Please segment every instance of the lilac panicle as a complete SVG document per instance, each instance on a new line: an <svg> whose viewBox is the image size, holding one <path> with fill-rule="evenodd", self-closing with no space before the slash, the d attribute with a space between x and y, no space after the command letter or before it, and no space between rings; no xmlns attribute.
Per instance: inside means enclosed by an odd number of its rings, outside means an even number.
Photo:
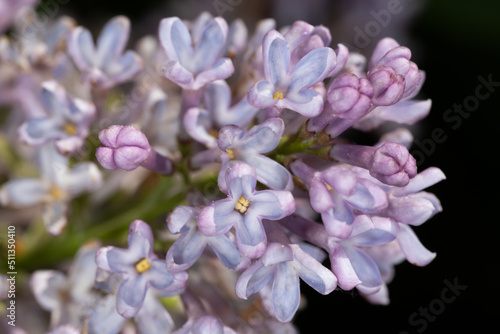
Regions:
<svg viewBox="0 0 500 334"><path fill-rule="evenodd" d="M212 236L207 236L199 232L197 225L197 220L201 209L192 207L183 206L179 206L168 216L167 220L169 231L174 234L181 234L180 236L168 250L166 258L167 267L170 272L176 272L186 270L196 262L203 252L207 245L210 245L222 263L228 268L233 269L237 267L241 260L240 252L232 240L232 236L230 232L220 235Z"/></svg>
<svg viewBox="0 0 500 334"><path fill-rule="evenodd" d="M160 22L159 33L160 42L166 53L169 60L164 69L164 73L165 77L185 89L192 90L198 90L207 84L216 80L228 78L235 71L232 62L229 58L221 58L220 54L226 42L228 27L226 22L223 18L217 17L212 19L203 26L198 39L194 39L185 24L177 17L165 18Z"/></svg>
<svg viewBox="0 0 500 334"><path fill-rule="evenodd" d="M287 322L292 319L298 308L300 300L300 278L318 292L325 295L334 290L337 284L337 280L334 274L310 255L305 252L296 244L292 244L270 243L262 257L245 270L240 276L236 284L236 293L240 298L245 299L264 288L268 282L272 282L272 301L274 314L279 321L283 322Z"/></svg>
<svg viewBox="0 0 500 334"><path fill-rule="evenodd" d="M118 290L116 302L117 309L119 314L126 318L134 317L141 308L146 296L147 289L151 287L162 292L173 292L174 294L178 292L177 281L185 283L188 277L187 273L183 271L175 273L171 273L168 271L164 260L160 260L153 252L153 235L150 226L146 223L140 220L136 220L131 223L129 230L128 241L129 249L123 249L112 247L103 247L97 253L96 258L96 262L99 268L103 270L118 273L122 276L123 280Z"/></svg>
<svg viewBox="0 0 500 334"><path fill-rule="evenodd" d="M239 250L251 259L261 256L266 249L267 239L262 223L262 219L273 220L280 219L294 212L295 206L293 195L288 191L269 190L259 191L255 189L257 180L254 168L247 164L235 163L227 170L225 177L228 188L228 197L213 203L202 210L198 217L198 226L202 234L210 236L227 233L234 225L237 239Z"/></svg>
<svg viewBox="0 0 500 334"><path fill-rule="evenodd" d="M129 171L133 170L141 166L165 175L173 173L173 164L168 158L161 155L151 147L145 135L139 130L133 126L125 126L113 125L104 130L99 133L99 139L104 146L97 148L96 153L97 159L102 166L107 169L121 169Z"/></svg>
<svg viewBox="0 0 500 334"><path fill-rule="evenodd" d="M417 174L417 168L415 158L410 154L405 146L395 143L384 143L378 147L361 146L348 144L337 144L330 150L330 156L337 161L368 169L371 175L382 182L387 184L401 187L407 185L411 179Z"/></svg>
<svg viewBox="0 0 500 334"><path fill-rule="evenodd" d="M81 72L85 82L92 87L103 89L108 89L120 83L127 81L131 79L142 70L143 62L136 52L131 50L125 51L126 44L128 40L130 31L130 22L128 18L124 16L117 16L108 22L103 29L95 44L92 39L91 33L86 29L82 27L75 28L68 37L68 52L75 64Z"/></svg>
<svg viewBox="0 0 500 334"><path fill-rule="evenodd" d="M295 111L304 116L310 117L317 116L323 108L323 96L311 87L320 82L330 74L337 64L335 52L331 48L325 47L316 48L300 59L296 65L292 67L289 45L283 36L275 30L271 30L265 36L263 42L263 61L265 80L260 81L250 88L248 95L248 100L253 106L264 109L265 108L276 107L280 109L287 108Z"/></svg>
<svg viewBox="0 0 500 334"><path fill-rule="evenodd" d="M53 141L60 154L67 155L80 149L89 131L89 127L95 116L95 106L90 102L75 98L70 98L62 85L52 80L43 82L40 96L43 104L47 112L47 116L43 117L34 117L29 119L20 127L18 132L20 141L32 146L39 146L51 141Z"/></svg>
<svg viewBox="0 0 500 334"><path fill-rule="evenodd" d="M226 192L228 187L225 176L227 169L236 162L243 162L248 164L255 168L257 180L272 189L279 190L291 190L293 186L292 176L286 168L277 162L263 155L273 150L278 145L284 130L284 123L282 119L278 118L271 118L258 125L254 126L249 130L245 131L239 127L230 125L223 127L219 132L218 145L220 152L222 163L218 178L218 183L221 191Z"/></svg>

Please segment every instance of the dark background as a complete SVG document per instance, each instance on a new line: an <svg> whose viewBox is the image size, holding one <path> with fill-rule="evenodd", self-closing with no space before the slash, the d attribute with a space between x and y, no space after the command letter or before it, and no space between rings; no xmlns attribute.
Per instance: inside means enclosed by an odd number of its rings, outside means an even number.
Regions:
<svg viewBox="0 0 500 334"><path fill-rule="evenodd" d="M460 330L478 333L495 331L498 327L499 278L498 271L499 219L493 215L494 209L500 202L496 173L498 169L498 152L500 86L467 114L454 114L455 121L446 121L443 116L448 109L471 99L480 83L478 76L500 83L500 27L497 18L500 13L500 4L496 1L436 0L432 1L400 0L405 10L380 32L380 37L392 36L413 50L413 59L428 75L421 93L421 98L430 98L434 101L431 113L415 131L416 140L427 145L419 166L420 171L429 166L437 166L445 172L448 179L429 189L441 199L444 211L414 230L427 248L437 253L437 258L427 267L421 268L405 263L398 266L395 280L389 285L391 300L390 306L373 306L364 301L357 293L336 291L328 296L320 296L304 284L303 291L307 298L307 308L297 314L295 321L302 333L309 333L314 325L325 326L324 333L362 333L369 330L379 333L450 333ZM78 22L97 33L108 19L118 14L128 15L132 22L132 40L147 34L156 34L159 21L163 17L178 16L184 19L194 19L203 9L215 14L212 0L202 1L172 1L74 0L63 6L63 11L76 18ZM333 44L342 42L352 47L354 26L362 27L373 18L366 9L353 16L342 16L348 8L363 1L324 1L328 6L320 7L313 1L304 1L308 10L293 14L293 7L280 5L273 6L270 1L243 0L241 4L223 16L230 22L236 17L242 17L248 25L250 34L257 19L276 16L280 27L297 19L307 20L310 24L322 24L332 28ZM445 286L445 280L467 286L453 302L443 304L445 309L439 310L441 294ZM438 314L427 320L420 315L413 319L419 323L410 323L409 319L412 314L430 306L437 307ZM388 7L384 1L364 1L373 4L373 10L378 11ZM442 129L441 144L431 140L434 129ZM368 54L373 43L359 51Z"/></svg>

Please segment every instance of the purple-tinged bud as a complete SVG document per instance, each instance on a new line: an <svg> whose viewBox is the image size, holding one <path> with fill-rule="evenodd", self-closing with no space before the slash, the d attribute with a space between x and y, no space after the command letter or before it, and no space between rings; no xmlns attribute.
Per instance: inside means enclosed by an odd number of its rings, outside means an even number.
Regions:
<svg viewBox="0 0 500 334"><path fill-rule="evenodd" d="M364 115L369 110L371 99L374 93L374 89L370 81L365 78L359 78L355 75L351 73L345 73L334 80L328 91L327 97L332 109L334 116L345 119L358 119Z"/></svg>
<svg viewBox="0 0 500 334"><path fill-rule="evenodd" d="M334 146L330 152L330 156L338 161L367 169L373 177L386 184L401 187L407 185L411 179L417 174L416 160L412 157L407 148L403 145L395 143L384 143L378 147L361 146L346 144L338 144Z"/></svg>
<svg viewBox="0 0 500 334"><path fill-rule="evenodd" d="M132 126L128 126L112 125L99 133L99 139L104 146L96 149L96 158L103 167L107 169L122 169L128 171L134 170L140 166L144 167L162 174L171 174L173 167L169 159L159 154L152 149L145 135L139 130Z"/></svg>
<svg viewBox="0 0 500 334"><path fill-rule="evenodd" d="M396 73L393 68L385 66L377 66L368 73L368 79L371 83L373 87L373 96L372 101L374 105L381 106L388 106L397 103L402 97L405 90L405 78L401 75Z"/></svg>
<svg viewBox="0 0 500 334"><path fill-rule="evenodd" d="M410 61L411 57L411 52L408 48L400 46L390 50L376 63L372 69L376 67L381 65L390 67L394 70L396 74L402 75L405 79L405 87L404 91L403 98L407 97L412 94L414 90L418 88L422 79L422 75L417 66L414 62Z"/></svg>

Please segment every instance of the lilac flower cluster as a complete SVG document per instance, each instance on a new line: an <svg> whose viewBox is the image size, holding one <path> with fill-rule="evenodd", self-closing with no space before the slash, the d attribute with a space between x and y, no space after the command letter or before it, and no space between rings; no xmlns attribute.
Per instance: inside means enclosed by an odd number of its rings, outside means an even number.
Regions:
<svg viewBox="0 0 500 334"><path fill-rule="evenodd" d="M114 247L90 243L81 248L68 274L53 270L35 271L31 279L32 290L41 307L51 312L51 333L116 333L135 325L141 333L179 333L294 332L291 322L301 304L300 280L325 296L337 288L355 290L373 304L389 304L388 286L394 275L394 266L405 260L424 267L437 255L424 247L413 230L442 210L439 199L425 189L446 178L436 166L419 171L409 149L413 138L408 128L429 114L431 102L415 100L426 75L411 59L411 51L390 38L381 39L369 59L340 44L332 49L330 29L300 21L278 30L272 19L260 21L251 35L240 19L229 25L223 18L204 13L191 22L172 17L161 20L157 35L141 38L135 50L125 51L130 31L130 20L122 16L110 19L94 42L90 31L65 17L35 38L45 51L35 58L30 43L15 43L4 36L0 45L0 103L20 112L8 119L10 145L25 159L34 161L36 175L27 177L18 172L0 187L0 202L7 207L29 207L40 205L47 232L59 236L71 219L72 203L88 192L93 206L106 210L122 191L140 197L139 187L161 179L174 180L157 195L149 197L128 219L128 249L120 238L105 240ZM388 123L395 128L372 145L347 140L346 132L379 130ZM265 319L258 329L230 305L250 305L260 298ZM167 223L164 227L152 222L159 207ZM209 180L216 180L218 191L204 195ZM19 6L0 0L14 14ZM218 287L213 276L223 276ZM142 218L152 216L150 225ZM7 23L0 20L0 32ZM151 75L151 68L162 71ZM109 107L118 103L117 112Z"/></svg>

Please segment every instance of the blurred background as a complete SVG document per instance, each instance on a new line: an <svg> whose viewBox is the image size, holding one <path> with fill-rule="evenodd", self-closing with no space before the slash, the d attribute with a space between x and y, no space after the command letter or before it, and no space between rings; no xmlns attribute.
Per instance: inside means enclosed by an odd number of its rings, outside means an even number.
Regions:
<svg viewBox="0 0 500 334"><path fill-rule="evenodd" d="M314 25L323 24L331 29L334 47L340 42L368 56L378 40L387 36L393 37L413 51L413 60L428 76L419 97L432 99L433 105L430 116L420 123L413 133L418 143L413 149L421 170L434 165L441 168L447 176L446 180L429 189L441 199L444 211L414 230L427 248L438 253L436 258L428 267L418 268L406 262L398 266L395 279L389 286L391 301L389 306L371 306L355 292L336 291L328 296L320 296L305 285L302 290L307 299L305 309L296 314L295 323L303 333L310 333L315 323L326 326L323 333L361 333L370 330L380 333L448 333L472 330L476 333L490 332L497 324L499 293L499 220L493 210L500 202L495 173L499 171L497 142L500 131L500 65L500 25L497 19L500 12L500 2L492 0L439 0L429 1L407 0L184 0L150 0L134 1L112 0L71 0L60 6L60 14L68 14L96 34L111 17L120 14L128 16L132 22L131 47L141 36L157 33L159 21L165 17L178 16L184 19L194 19L203 11L222 15L228 22L241 17L251 33L256 22L261 19L271 17L275 19L279 28L302 19ZM455 285L455 299L449 285Z"/></svg>

